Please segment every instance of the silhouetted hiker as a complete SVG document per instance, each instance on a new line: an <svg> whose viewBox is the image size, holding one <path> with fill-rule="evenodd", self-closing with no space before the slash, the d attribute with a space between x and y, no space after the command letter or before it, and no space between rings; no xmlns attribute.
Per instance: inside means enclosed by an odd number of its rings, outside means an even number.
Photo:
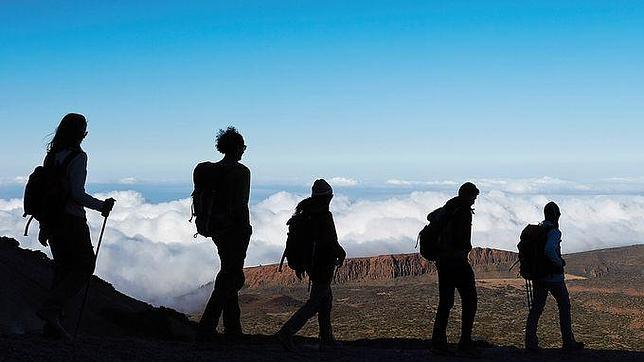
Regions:
<svg viewBox="0 0 644 362"><path fill-rule="evenodd" d="M547 271L544 276L532 281L532 303L526 323L525 347L528 352L538 352L537 324L545 306L548 293L552 294L558 304L560 326L563 343L563 349L567 351L576 351L584 349L584 344L575 340L572 329L571 318L571 306L568 292L564 278L564 270L565 262L562 258L560 244L562 240L562 234L559 228L560 210L557 204L553 202L549 202L544 209L545 220L539 225L545 229L547 237L544 250L545 260Z"/></svg>
<svg viewBox="0 0 644 362"><path fill-rule="evenodd" d="M343 264L346 254L343 248L339 245L334 222L329 206L333 196L332 187L323 179L317 179L312 186L312 195L298 204L294 215L290 222L298 222L302 224L301 229L292 231L302 233L302 237L309 240L304 240L299 237L297 241L302 244L306 244L311 247L302 249L308 255L289 256L289 266L294 269L298 278L302 279L304 273L308 274L311 283L309 300L282 326L276 335L283 347L289 351L296 351L293 341L293 337L306 323L312 316L318 315L320 343L320 348L339 346L333 335L331 322L332 296L331 284L335 269Z"/></svg>
<svg viewBox="0 0 644 362"><path fill-rule="evenodd" d="M58 215L45 225L41 224L39 239L41 244L50 246L54 262L54 276L50 293L36 314L45 322L45 331L68 340L72 339L61 324L60 318L66 303L76 295L88 281L94 270L95 264L95 257L86 220L85 207L101 212L106 218L113 208L115 200L110 198L104 201L99 200L85 193L88 156L79 146L87 135L87 121L83 115L71 113L63 117L48 148L44 163L45 168L56 169L67 194L66 199L61 206Z"/></svg>
<svg viewBox="0 0 644 362"><path fill-rule="evenodd" d="M449 354L446 331L448 323L449 313L453 306L455 289L457 289L461 298L462 308L462 317L461 336L458 346L459 351L468 355L477 356L478 352L472 341L472 329L477 306L477 293L475 284L474 273L468 261L468 255L472 248L471 241L471 231L473 211L472 207L480 191L470 181L461 186L456 197L449 200L441 210L446 216L446 223L441 233L442 252L437 258L436 265L438 273L439 293L439 303L434 323L432 338L432 351L437 354ZM432 221L432 214L428 215L428 220Z"/></svg>
<svg viewBox="0 0 644 362"><path fill-rule="evenodd" d="M230 337L238 337L242 335L238 294L245 282L243 269L252 230L249 217L250 170L239 162L246 149L242 135L232 126L224 130L219 130L216 140L216 149L224 155L223 159L215 163L207 162L200 163L194 170L195 191L193 198L196 207L198 231L212 237L220 258L220 268L214 283L214 289L204 311L198 327L196 339L201 342L213 341L218 337L217 328L220 318L223 314L224 335ZM205 201L209 206L200 205L200 199Z"/></svg>

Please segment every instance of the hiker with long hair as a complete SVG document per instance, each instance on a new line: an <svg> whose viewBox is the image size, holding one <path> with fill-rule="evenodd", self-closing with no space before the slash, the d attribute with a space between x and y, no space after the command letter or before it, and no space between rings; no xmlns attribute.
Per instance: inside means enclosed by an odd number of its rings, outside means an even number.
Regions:
<svg viewBox="0 0 644 362"><path fill-rule="evenodd" d="M80 145L88 134L86 118L82 114L70 113L62 118L49 145L44 162L44 167L59 168L62 182L68 192L68 197L59 215L48 225L41 225L39 240L42 245L50 247L54 262L54 276L50 292L37 314L45 323L45 331L49 331L56 336L71 340L70 336L62 325L60 318L66 303L76 295L88 281L95 269L95 256L91 242L89 229L86 219L85 207L101 212L104 217L108 216L114 206L115 200L111 198L101 201L86 193L85 187L88 157Z"/></svg>
<svg viewBox="0 0 644 362"><path fill-rule="evenodd" d="M473 206L479 193L478 189L473 183L467 182L460 187L457 196L449 200L443 208L449 216L441 236L444 252L437 258L436 265L438 274L439 294L439 302L435 318L432 336L432 352L441 355L446 355L451 353L448 348L446 333L450 311L454 304L454 294L457 289L461 298L462 310L462 318L461 335L458 347L459 352L469 356L479 356L479 351L475 348L472 338L473 323L477 307L477 292L475 282L474 273L468 259L468 254L472 250L471 237Z"/></svg>
<svg viewBox="0 0 644 362"><path fill-rule="evenodd" d="M559 206L555 202L550 202L544 206L544 220L540 225L544 230L546 237L546 242L542 253L545 255L543 268L547 273L532 282L532 303L526 323L525 348L529 352L539 352L537 329L538 322L545 306L548 293L552 294L558 305L560 327L563 343L563 350L568 351L578 351L584 348L583 342L576 342L572 329L570 297L565 283L564 272L565 263L561 253L562 234L559 228L559 221L561 214Z"/></svg>
<svg viewBox="0 0 644 362"><path fill-rule="evenodd" d="M285 349L292 352L297 350L293 342L293 336L305 325L308 320L317 314L319 325L320 349L338 346L333 334L331 322L331 313L333 297L331 287L335 269L343 264L346 253L339 243L332 214L328 209L333 196L333 191L330 185L323 179L317 179L312 186L312 195L298 204L292 220L298 217L305 219L300 230L293 230L293 233L302 233L307 240L297 240L297 243L303 244L309 242L312 250L303 247L299 250L307 255L293 255L303 261L294 267L297 278L302 279L304 273L308 274L311 283L309 299L299 310L295 312L275 335ZM293 260L289 260L289 266L293 267ZM288 249L285 254L290 254ZM299 246L293 245L294 249ZM292 246L287 245L287 249Z"/></svg>
<svg viewBox="0 0 644 362"><path fill-rule="evenodd" d="M246 149L243 137L233 126L223 130L219 130L216 140L216 149L225 156L218 162L203 162L196 166L193 176L195 185L195 194L214 195L206 207L201 208L197 205L212 233L208 233L216 246L220 261L220 269L215 279L213 292L206 306L198 326L196 338L197 342L215 342L220 336L216 329L223 314L223 337L235 339L242 336L241 316L238 295L245 282L243 269L252 230L249 214L250 180L251 174L249 169L239 162Z"/></svg>

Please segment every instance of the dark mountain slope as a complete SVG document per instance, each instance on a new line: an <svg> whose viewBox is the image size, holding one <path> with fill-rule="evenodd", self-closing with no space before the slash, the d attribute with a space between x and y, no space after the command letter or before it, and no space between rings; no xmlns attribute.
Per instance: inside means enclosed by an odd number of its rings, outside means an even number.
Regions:
<svg viewBox="0 0 644 362"><path fill-rule="evenodd" d="M183 340L192 338L192 323L184 315L167 308L157 308L127 296L114 289L112 285L97 277L92 277L90 292L81 330L81 332L98 336L130 336ZM22 249L16 240L4 237L0 237L0 334L20 334L40 331L42 324L35 314L46 294L53 276L53 262L42 252ZM64 324L69 330L73 330L78 316L78 310L82 296L80 292L75 301L66 309Z"/></svg>

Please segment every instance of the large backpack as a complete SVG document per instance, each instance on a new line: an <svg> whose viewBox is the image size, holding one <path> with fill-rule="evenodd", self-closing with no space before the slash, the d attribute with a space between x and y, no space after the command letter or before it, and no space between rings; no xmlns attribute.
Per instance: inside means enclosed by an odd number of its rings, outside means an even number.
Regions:
<svg viewBox="0 0 644 362"><path fill-rule="evenodd" d="M455 212L449 210L445 207L441 207L431 212L427 218L429 222L420 232L417 239L417 243L420 247L420 254L426 259L430 261L435 261L441 256L449 251L448 239L445 235L450 221Z"/></svg>
<svg viewBox="0 0 644 362"><path fill-rule="evenodd" d="M225 172L221 172L217 175L215 164L210 162L204 162L196 165L193 175L194 189L191 196L192 197L191 216L190 223L194 218L197 231L194 235L195 239L199 235L206 237L216 237L227 231L233 224L232 215L230 211L230 206L225 197L221 186L225 179Z"/></svg>
<svg viewBox="0 0 644 362"><path fill-rule="evenodd" d="M547 242L548 234L552 229L541 225L531 225L526 226L523 230L520 237L520 241L517 246L519 253L519 272L522 277L527 280L538 280L552 273L553 269L552 263L545 254L545 246Z"/></svg>
<svg viewBox="0 0 644 362"><path fill-rule="evenodd" d="M288 231L286 245L278 270L281 271L285 258L288 262L288 267L297 272L302 272L308 270L312 267L315 256L316 246L316 241L314 233L315 222L311 213L304 211L298 211L287 221Z"/></svg>
<svg viewBox="0 0 644 362"><path fill-rule="evenodd" d="M47 156L42 166L37 166L30 176L26 185L23 201L24 212L23 217L30 216L25 228L24 236L28 236L28 229L33 219L36 219L42 226L55 224L58 218L64 211L65 206L70 196L70 190L67 178L67 170L70 164L73 160L80 152L73 149L64 159L62 163L56 164L54 159L49 159L56 156L53 153Z"/></svg>

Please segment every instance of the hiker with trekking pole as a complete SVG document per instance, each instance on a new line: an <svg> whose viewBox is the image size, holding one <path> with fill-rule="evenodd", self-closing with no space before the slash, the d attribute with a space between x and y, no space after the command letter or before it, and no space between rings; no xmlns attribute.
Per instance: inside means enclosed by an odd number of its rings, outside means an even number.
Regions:
<svg viewBox="0 0 644 362"><path fill-rule="evenodd" d="M548 293L552 294L557 303L559 314L559 319L564 351L571 352L583 350L585 344L576 341L572 330L570 297L565 283L564 272L565 263L561 253L562 233L559 228L559 221L561 214L559 206L553 202L549 202L544 208L544 221L538 225L529 225L524 228L518 245L520 274L525 280L526 294L529 313L526 323L525 348L528 353L539 353L540 349L538 344L537 329L538 322L545 306Z"/></svg>
<svg viewBox="0 0 644 362"><path fill-rule="evenodd" d="M24 202L25 216L31 215L25 231L26 236L32 219L39 221L40 229L38 239L42 245L50 247L54 263L54 276L49 294L35 314L44 322L44 332L46 336L63 339L67 342L72 342L73 338L64 327L61 320L65 306L88 282L95 269L96 257L92 245L85 211L85 207L101 212L104 218L101 240L107 219L116 201L111 198L101 201L86 193L85 188L87 173L87 154L81 149L81 144L88 134L86 118L82 114L71 113L64 116L57 128L49 145L43 165L36 168L29 178L25 191Z"/></svg>
<svg viewBox="0 0 644 362"><path fill-rule="evenodd" d="M295 271L297 278L301 280L305 274L309 276L309 286L310 296L306 303L295 312L276 334L277 339L287 351L297 352L297 348L293 342L293 336L305 325L308 320L317 314L319 324L320 350L339 347L339 343L334 338L331 321L331 312L333 298L331 284L337 267L342 266L346 257L346 253L339 243L332 214L328 209L333 196L332 186L322 179L317 179L312 186L312 195L299 203L294 214L288 222L289 230L285 249L279 268L281 270L285 258L288 262L288 266Z"/></svg>

